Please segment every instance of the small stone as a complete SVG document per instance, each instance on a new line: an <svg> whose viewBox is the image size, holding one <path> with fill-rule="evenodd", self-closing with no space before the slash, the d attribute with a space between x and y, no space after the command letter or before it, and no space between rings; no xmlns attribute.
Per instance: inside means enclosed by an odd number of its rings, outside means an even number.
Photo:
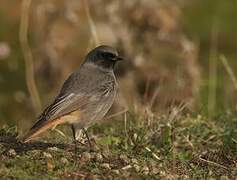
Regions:
<svg viewBox="0 0 237 180"><path fill-rule="evenodd" d="M105 169L110 170L111 168L109 164L108 163L105 163L101 164L101 167Z"/></svg>
<svg viewBox="0 0 237 180"><path fill-rule="evenodd" d="M127 170L133 167L130 165L128 165L124 167L123 166L122 170Z"/></svg>
<svg viewBox="0 0 237 180"><path fill-rule="evenodd" d="M53 151L60 151L60 149L56 147L49 147L48 150Z"/></svg>
<svg viewBox="0 0 237 180"><path fill-rule="evenodd" d="M189 176L187 175L183 175L182 179L187 180L189 179ZM177 175L177 180L179 178Z"/></svg>
<svg viewBox="0 0 237 180"><path fill-rule="evenodd" d="M138 164L138 160L133 158L132 157L131 162L134 164Z"/></svg>
<svg viewBox="0 0 237 180"><path fill-rule="evenodd" d="M113 173L117 175L121 174L120 173L120 171L118 170L114 170L116 169L112 170L112 174Z"/></svg>
<svg viewBox="0 0 237 180"><path fill-rule="evenodd" d="M148 175L149 173L149 168L146 166L144 166L141 170L144 175Z"/></svg>
<svg viewBox="0 0 237 180"><path fill-rule="evenodd" d="M9 149L8 153L6 153L10 156L16 156L17 154L15 150L13 149Z"/></svg>
<svg viewBox="0 0 237 180"><path fill-rule="evenodd" d="M81 178L78 178L84 180L85 179L98 180L100 180L101 179L99 175L96 175L92 174L87 177L85 176L81 176Z"/></svg>
<svg viewBox="0 0 237 180"><path fill-rule="evenodd" d="M163 164L161 163L158 165L161 169L163 166Z"/></svg>
<svg viewBox="0 0 237 180"><path fill-rule="evenodd" d="M43 151L43 155L47 158L52 158L52 155L50 153L44 152Z"/></svg>
<svg viewBox="0 0 237 180"><path fill-rule="evenodd" d="M228 176L222 176L221 175L220 180L229 180Z"/></svg>
<svg viewBox="0 0 237 180"><path fill-rule="evenodd" d="M145 165L142 169L142 171L149 171L149 168L146 166Z"/></svg>
<svg viewBox="0 0 237 180"><path fill-rule="evenodd" d="M160 171L160 175L165 177L166 176L166 172L164 171Z"/></svg>
<svg viewBox="0 0 237 180"><path fill-rule="evenodd" d="M91 154L87 152L83 152L81 155L81 160L82 162L86 162L90 160L91 158Z"/></svg>
<svg viewBox="0 0 237 180"><path fill-rule="evenodd" d="M192 163L190 163L190 167L194 168L196 166Z"/></svg>
<svg viewBox="0 0 237 180"><path fill-rule="evenodd" d="M129 159L126 155L122 154L121 153L120 158L124 163L128 164L129 163Z"/></svg>
<svg viewBox="0 0 237 180"><path fill-rule="evenodd" d="M36 154L42 153L38 150L32 150L31 153L35 155Z"/></svg>
<svg viewBox="0 0 237 180"><path fill-rule="evenodd" d="M63 158L62 156L61 161L63 164L68 164L70 162L64 157Z"/></svg>
<svg viewBox="0 0 237 180"><path fill-rule="evenodd" d="M149 173L149 171L143 171L144 176L145 175L148 175Z"/></svg>
<svg viewBox="0 0 237 180"><path fill-rule="evenodd" d="M96 161L99 162L103 162L103 156L99 153L98 152L95 156Z"/></svg>
<svg viewBox="0 0 237 180"><path fill-rule="evenodd" d="M208 172L209 177L210 176L214 173L210 170L209 172Z"/></svg>
<svg viewBox="0 0 237 180"><path fill-rule="evenodd" d="M234 169L231 173L232 175L237 177L237 169L235 167Z"/></svg>
<svg viewBox="0 0 237 180"><path fill-rule="evenodd" d="M153 168L152 170L152 174L156 174L155 175L159 173L159 169L157 168Z"/></svg>
<svg viewBox="0 0 237 180"><path fill-rule="evenodd" d="M217 180L213 177L209 177L208 180Z"/></svg>
<svg viewBox="0 0 237 180"><path fill-rule="evenodd" d="M134 167L135 171L138 172L139 172L141 168L140 167L139 165L135 164Z"/></svg>

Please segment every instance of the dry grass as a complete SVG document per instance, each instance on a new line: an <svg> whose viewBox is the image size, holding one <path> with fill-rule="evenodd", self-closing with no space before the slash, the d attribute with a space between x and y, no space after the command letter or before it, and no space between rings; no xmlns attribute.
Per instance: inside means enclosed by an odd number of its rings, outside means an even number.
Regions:
<svg viewBox="0 0 237 180"><path fill-rule="evenodd" d="M237 120L234 114L228 114L219 116L212 120L209 120L203 116L199 115L195 116L181 114L183 106L180 108L174 108L168 113L158 115L150 111L138 114L129 112L125 123L121 120L111 119L113 123L108 122L102 125L97 125L89 129L89 133L93 136L93 145L90 151L87 145L79 145L75 146L71 141L71 136L66 129L61 129L68 136L64 137L54 132L50 132L44 140L44 142L36 142L28 144L22 144L16 142L13 129L7 132L2 128L0 135L0 148L3 153L1 156L1 167L0 176L7 178L55 178L59 177L66 178L109 178L122 179L126 178L141 179L158 179L163 178L178 179L176 178L187 179L226 178L234 179L237 174L236 164L237 160L236 128Z"/></svg>
<svg viewBox="0 0 237 180"><path fill-rule="evenodd" d="M41 110L41 103L40 99L35 80L33 57L30 46L28 40L29 19L30 15L30 10L31 0L24 0L22 1L21 14L21 19L19 35L20 41L21 46L24 57L25 63L26 72L25 74L26 78L26 82L33 106L34 106L35 114L39 113Z"/></svg>

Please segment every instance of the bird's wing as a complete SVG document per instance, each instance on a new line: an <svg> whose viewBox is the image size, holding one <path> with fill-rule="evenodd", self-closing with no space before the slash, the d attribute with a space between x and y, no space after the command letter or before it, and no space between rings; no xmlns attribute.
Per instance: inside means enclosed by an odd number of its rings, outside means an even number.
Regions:
<svg viewBox="0 0 237 180"><path fill-rule="evenodd" d="M76 112L78 117L79 115L80 117L80 112L84 110L82 109L87 106L88 103L91 103L91 99L93 95L92 96L83 94L74 94L72 93L64 97L59 97L55 99L54 103L53 103L48 107L45 110L39 117L37 121L32 127L26 135L21 139L23 142L27 142L33 139L48 129L57 125L67 123L66 116L69 115L69 116ZM98 97L93 97L96 98Z"/></svg>
<svg viewBox="0 0 237 180"><path fill-rule="evenodd" d="M69 77L65 82L59 94L51 105L47 107L39 117L36 122L30 130L28 134L23 138L23 141L26 142L31 139L53 126L60 124L67 123L61 117L77 111L79 115L88 108L87 107L96 102L100 101L102 97L106 96L110 90L114 88L114 75L109 74L102 74L96 69L92 69L95 67L84 67L80 69L71 75ZM88 76L84 76L85 73Z"/></svg>
<svg viewBox="0 0 237 180"><path fill-rule="evenodd" d="M97 101L101 101L99 100L104 96L111 90L109 86L103 85L95 91L92 88L91 92L70 93L70 94L60 96L60 95L56 98L54 102L44 110L44 111L39 117L37 121L32 127L28 133L22 139L23 142L27 142L31 140L43 132L52 127L61 124L67 123L62 117L69 115L72 113L76 112L79 117L78 118L80 117L80 113L83 113L87 108L89 106Z"/></svg>
<svg viewBox="0 0 237 180"><path fill-rule="evenodd" d="M85 102L88 97L86 92L80 89L80 87L83 87L86 82L82 81L79 80L81 85L77 91L81 93L75 93L77 92L71 90L74 85L75 87L75 83L77 80L75 75L73 72L64 83L59 94L55 99L53 103L49 105L37 119L36 123L35 123L31 129L33 129L39 126L47 121L50 121L58 118L75 110L76 110L75 106L73 109L72 104L75 104L75 102L81 103Z"/></svg>
<svg viewBox="0 0 237 180"><path fill-rule="evenodd" d="M101 100L101 98L105 97L106 96L115 88L114 86L114 82L112 81L108 81L104 83L100 83L100 85L96 87L92 88L86 88L86 90L81 89L81 90L76 93L72 92L69 94L64 95L60 93L59 95L50 106L48 106L38 119L37 123L31 128L33 128L39 124L43 121L47 121L56 119L68 114L74 111L78 110L82 112L86 109L89 105Z"/></svg>
<svg viewBox="0 0 237 180"><path fill-rule="evenodd" d="M83 94L83 93L75 95L74 93L71 93L69 94L61 96L58 96L51 105L48 106L38 118L36 122L31 129L33 129L35 128L46 121L50 121L58 118L71 112L76 110L76 109L80 108L81 105L86 102L88 98L89 97ZM82 104L78 106L80 107L73 107L76 101L77 102L77 104Z"/></svg>

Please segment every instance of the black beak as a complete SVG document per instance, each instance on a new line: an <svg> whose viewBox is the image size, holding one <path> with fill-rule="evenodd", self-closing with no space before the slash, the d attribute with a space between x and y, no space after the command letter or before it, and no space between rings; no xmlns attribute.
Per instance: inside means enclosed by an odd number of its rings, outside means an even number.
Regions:
<svg viewBox="0 0 237 180"><path fill-rule="evenodd" d="M115 59L116 61L120 61L124 60L121 56L117 56Z"/></svg>

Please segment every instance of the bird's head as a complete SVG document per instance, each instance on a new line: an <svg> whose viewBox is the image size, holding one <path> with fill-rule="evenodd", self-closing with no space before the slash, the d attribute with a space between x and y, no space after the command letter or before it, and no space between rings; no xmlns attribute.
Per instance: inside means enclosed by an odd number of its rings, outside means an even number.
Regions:
<svg viewBox="0 0 237 180"><path fill-rule="evenodd" d="M87 55L84 63L91 63L106 70L113 70L115 65L117 61L119 61L124 60L118 54L118 52L113 48L109 46L105 45L100 45L102 46L99 46L90 51Z"/></svg>

